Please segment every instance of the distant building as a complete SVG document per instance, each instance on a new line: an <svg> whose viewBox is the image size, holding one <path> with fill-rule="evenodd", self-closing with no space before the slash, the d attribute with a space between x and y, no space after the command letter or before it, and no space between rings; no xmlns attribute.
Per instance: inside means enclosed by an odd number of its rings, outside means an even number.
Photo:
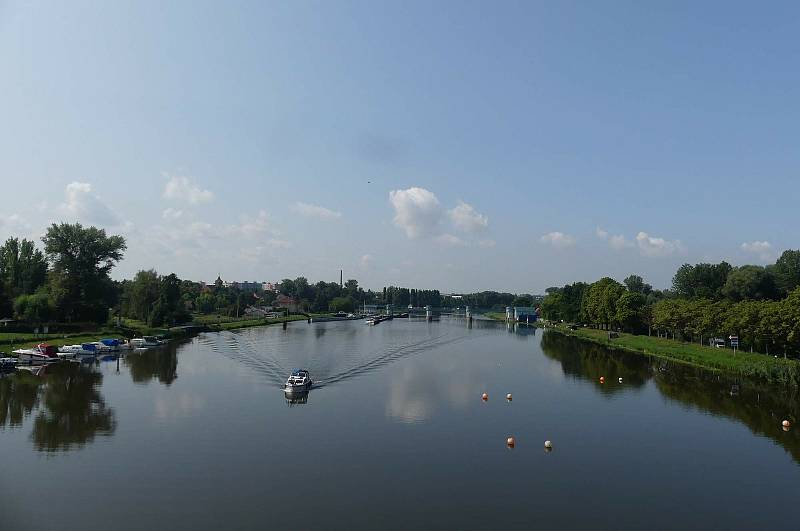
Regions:
<svg viewBox="0 0 800 531"><path fill-rule="evenodd" d="M291 312L298 312L300 309L300 305L298 301L291 297L281 294L276 297L274 302L274 306L288 309Z"/></svg>
<svg viewBox="0 0 800 531"><path fill-rule="evenodd" d="M248 292L254 292L262 290L262 283L256 282L242 281L244 282L238 282L238 288L243 291Z"/></svg>
<svg viewBox="0 0 800 531"><path fill-rule="evenodd" d="M261 286L263 286L260 288L264 291L274 292L278 291L278 283L267 282L263 282Z"/></svg>

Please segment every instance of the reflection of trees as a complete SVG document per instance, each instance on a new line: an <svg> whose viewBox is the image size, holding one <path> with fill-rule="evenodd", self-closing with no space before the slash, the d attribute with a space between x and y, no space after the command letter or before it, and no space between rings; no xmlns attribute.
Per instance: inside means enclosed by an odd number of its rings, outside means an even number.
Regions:
<svg viewBox="0 0 800 531"><path fill-rule="evenodd" d="M544 353L547 357L561 362L564 373L575 377L587 379L593 382L605 393L613 393L625 389L616 384L618 378L622 377L626 386L643 386L651 376L651 362L647 357L621 351L611 351L605 347L551 331L545 331L542 337L541 346ZM602 376L606 378L606 384L600 384L598 379Z"/></svg>
<svg viewBox="0 0 800 531"><path fill-rule="evenodd" d="M159 382L168 386L177 378L177 362L176 347L173 343L160 348L133 353L125 357L125 363L129 366L130 372L133 382L138 383L146 383L156 377Z"/></svg>
<svg viewBox="0 0 800 531"><path fill-rule="evenodd" d="M35 447L41 451L67 450L73 445L82 445L93 440L96 434L109 435L114 432L116 425L113 409L107 407L99 391L99 387L102 382L102 374L75 365L65 363L48 368L41 406L34 421L32 436Z"/></svg>
<svg viewBox="0 0 800 531"><path fill-rule="evenodd" d="M657 374L654 379L657 387L661 393L671 399L716 415L721 415L741 421L755 434L768 437L781 445L800 463L800 432L796 427L785 433L781 427L781 421L787 418L800 419L800 404L797 397L776 389L765 390L734 383L729 379L697 369L686 368L679 374L674 371L669 371Z"/></svg>
<svg viewBox="0 0 800 531"><path fill-rule="evenodd" d="M16 427L21 425L24 418L31 414L38 401L40 386L43 380L24 373L0 377L0 427Z"/></svg>
<svg viewBox="0 0 800 531"><path fill-rule="evenodd" d="M800 402L797 395L778 388L767 388L754 383L740 381L701 369L681 364L660 361L642 355L608 349L600 345L550 331L543 333L541 345L545 356L560 361L565 374L590 380L602 393L612 393L626 388L615 384L618 377L623 377L625 385L643 385L652 377L656 387L664 396L681 403L715 415L722 415L743 423L755 434L768 437L783 447L800 463L800 431L795 427L785 433L781 427L781 421L789 417L796 425L800 418ZM606 384L599 384L599 376L605 376Z"/></svg>

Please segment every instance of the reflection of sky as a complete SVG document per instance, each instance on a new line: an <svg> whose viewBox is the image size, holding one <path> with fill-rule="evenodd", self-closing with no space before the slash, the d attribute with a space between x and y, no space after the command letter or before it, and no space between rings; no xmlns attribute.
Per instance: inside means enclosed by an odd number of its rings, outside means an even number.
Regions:
<svg viewBox="0 0 800 531"><path fill-rule="evenodd" d="M456 365L452 360L442 363L433 350L433 355L406 361L401 370L393 371L390 384L390 390L386 408L387 416L403 422L418 422L430 420L440 407L464 408L475 395L475 389L480 388L478 374L473 368Z"/></svg>

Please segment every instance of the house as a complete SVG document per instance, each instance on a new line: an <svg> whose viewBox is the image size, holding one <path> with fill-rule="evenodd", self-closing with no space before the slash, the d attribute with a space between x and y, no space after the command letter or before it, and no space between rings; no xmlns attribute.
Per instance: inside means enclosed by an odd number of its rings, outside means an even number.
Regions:
<svg viewBox="0 0 800 531"><path fill-rule="evenodd" d="M300 311L300 303L295 299L291 297L287 296L283 294L279 294L276 298L274 302L274 306L288 309L291 312L296 312Z"/></svg>

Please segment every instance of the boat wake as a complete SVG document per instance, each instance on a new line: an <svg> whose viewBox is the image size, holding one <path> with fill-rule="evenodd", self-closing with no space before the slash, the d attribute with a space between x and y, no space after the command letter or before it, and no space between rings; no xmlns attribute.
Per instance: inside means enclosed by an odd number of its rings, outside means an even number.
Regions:
<svg viewBox="0 0 800 531"><path fill-rule="evenodd" d="M291 368L296 366L308 369L314 381L313 390L341 383L356 377L379 369L394 362L430 351L444 346L479 337L484 334L453 334L448 331L444 333L417 341L392 345L378 351L366 352L360 357L358 352L348 351L312 354L309 358L302 360L294 360L280 356L280 352L289 352L289 343L278 338L237 331L226 331L202 336L199 341L209 347L215 352L247 367L282 389ZM342 368L341 365L349 361L356 363Z"/></svg>

